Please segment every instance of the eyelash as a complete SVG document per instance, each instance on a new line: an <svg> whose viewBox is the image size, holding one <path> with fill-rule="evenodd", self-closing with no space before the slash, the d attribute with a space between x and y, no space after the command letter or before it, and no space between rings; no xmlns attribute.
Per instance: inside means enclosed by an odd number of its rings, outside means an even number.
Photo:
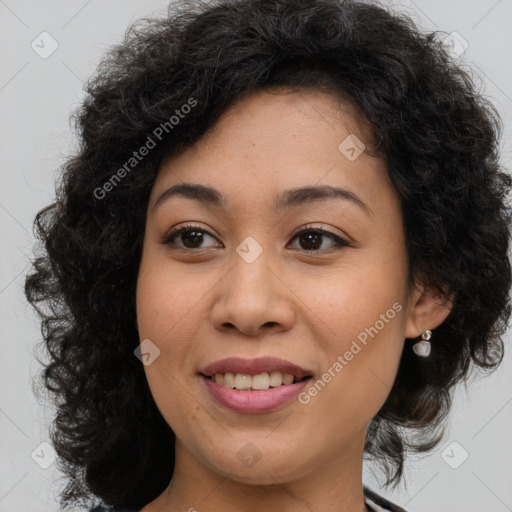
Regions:
<svg viewBox="0 0 512 512"><path fill-rule="evenodd" d="M352 247L352 244L345 240L330 232L317 227L309 227L307 226L294 235L292 240L306 233L314 233L319 235L323 235L333 240L336 244L332 247L328 249L311 250L303 249L303 252L313 253L320 252L331 249L341 249L347 247ZM216 238L207 231L199 226L192 224L187 224L176 229L165 235L161 241L162 245L176 245L172 240L182 233L189 231L199 231L211 237ZM197 252L202 249L193 249L178 247L179 250L190 252Z"/></svg>

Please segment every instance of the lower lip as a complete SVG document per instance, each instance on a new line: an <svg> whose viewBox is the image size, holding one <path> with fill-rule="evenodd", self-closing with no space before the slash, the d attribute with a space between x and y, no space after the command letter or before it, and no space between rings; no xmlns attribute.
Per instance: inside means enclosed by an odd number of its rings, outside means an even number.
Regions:
<svg viewBox="0 0 512 512"><path fill-rule="evenodd" d="M256 391L242 391L217 384L208 377L202 376L202 378L214 399L221 405L228 409L239 413L254 414L270 412L278 409L295 399L308 383L310 379L308 379L288 385L284 385L266 390Z"/></svg>

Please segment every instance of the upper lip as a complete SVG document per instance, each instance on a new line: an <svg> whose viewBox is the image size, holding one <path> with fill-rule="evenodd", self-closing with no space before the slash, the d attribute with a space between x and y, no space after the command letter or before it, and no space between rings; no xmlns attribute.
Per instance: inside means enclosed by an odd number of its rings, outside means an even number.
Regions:
<svg viewBox="0 0 512 512"><path fill-rule="evenodd" d="M251 359L247 359L235 357L231 357L216 361L206 366L201 372L204 375L210 377L216 374L235 373L242 373L250 375L256 375L265 372L280 372L284 374L289 374L293 375L295 379L299 380L305 377L312 375L312 372L288 361L279 358L271 357L262 357Z"/></svg>

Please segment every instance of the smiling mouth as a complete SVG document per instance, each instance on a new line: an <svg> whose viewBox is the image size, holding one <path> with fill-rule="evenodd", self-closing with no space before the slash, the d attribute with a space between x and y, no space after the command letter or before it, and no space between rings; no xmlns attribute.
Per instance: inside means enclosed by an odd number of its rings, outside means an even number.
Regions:
<svg viewBox="0 0 512 512"><path fill-rule="evenodd" d="M203 375L203 376L221 386L240 391L262 391L274 388L278 388L284 386L288 386L311 378L311 374L300 378L295 377L291 374L274 371L272 372L264 372L254 375L243 373L216 373L210 376Z"/></svg>

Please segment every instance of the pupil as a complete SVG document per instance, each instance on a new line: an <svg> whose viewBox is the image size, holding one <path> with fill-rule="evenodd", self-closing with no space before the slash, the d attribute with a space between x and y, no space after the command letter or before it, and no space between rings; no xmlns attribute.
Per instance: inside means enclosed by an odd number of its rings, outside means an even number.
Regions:
<svg viewBox="0 0 512 512"><path fill-rule="evenodd" d="M309 234L304 234L300 236L301 242L305 242L305 245L307 246L309 241L310 243L313 239L313 247L304 247L306 250L315 249L319 248L321 245L321 235L316 233L307 233Z"/></svg>
<svg viewBox="0 0 512 512"><path fill-rule="evenodd" d="M203 235L202 232L198 231L188 231L182 234L182 242L183 240L185 246L193 248L195 248L201 245ZM188 241L189 242L193 245L188 245Z"/></svg>

